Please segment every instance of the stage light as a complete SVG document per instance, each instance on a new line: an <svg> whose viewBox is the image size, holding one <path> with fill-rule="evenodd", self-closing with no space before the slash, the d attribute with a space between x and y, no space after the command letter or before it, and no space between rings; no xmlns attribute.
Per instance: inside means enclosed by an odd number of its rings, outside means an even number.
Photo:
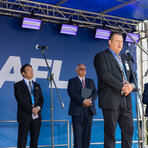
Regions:
<svg viewBox="0 0 148 148"><path fill-rule="evenodd" d="M28 18L24 17L23 20L22 24L22 28L34 29L39 30L41 26L41 20L30 18Z"/></svg>
<svg viewBox="0 0 148 148"><path fill-rule="evenodd" d="M65 34L76 35L78 30L78 26L66 24L62 24L61 30L60 33Z"/></svg>
<svg viewBox="0 0 148 148"><path fill-rule="evenodd" d="M95 39L96 38L105 39L109 39L109 37L111 33L111 31L110 30L96 29Z"/></svg>
<svg viewBox="0 0 148 148"><path fill-rule="evenodd" d="M139 42L140 36L139 34L129 33L128 34L137 42ZM129 42L133 42L134 41L130 39L128 35L126 35L126 37L125 41Z"/></svg>

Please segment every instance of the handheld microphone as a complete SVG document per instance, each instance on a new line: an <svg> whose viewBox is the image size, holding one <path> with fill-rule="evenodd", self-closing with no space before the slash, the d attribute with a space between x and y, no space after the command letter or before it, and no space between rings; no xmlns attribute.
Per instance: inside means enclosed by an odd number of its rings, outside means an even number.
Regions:
<svg viewBox="0 0 148 148"><path fill-rule="evenodd" d="M133 58L130 53L129 50L126 50L125 52L127 55L129 59L130 60L134 63L135 63Z"/></svg>
<svg viewBox="0 0 148 148"><path fill-rule="evenodd" d="M35 47L37 50L42 49L40 50L47 49L49 48L46 46L40 46L38 43Z"/></svg>

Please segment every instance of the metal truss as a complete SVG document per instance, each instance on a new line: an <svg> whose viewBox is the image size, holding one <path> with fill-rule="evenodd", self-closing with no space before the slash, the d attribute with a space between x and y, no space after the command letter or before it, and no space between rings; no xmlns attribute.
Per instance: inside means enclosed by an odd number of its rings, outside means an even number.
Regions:
<svg viewBox="0 0 148 148"><path fill-rule="evenodd" d="M68 8L52 5L25 0L0 0L0 14L3 15L7 15L17 17L27 16L30 17L32 13L34 18L38 18L43 20L42 21L57 23L69 23L69 21L80 26L81 27L85 27L95 29L95 28L106 27L106 29L116 30L120 30L119 25L123 28L128 31L133 31L133 29L137 28L137 26L140 22L140 21L129 19L118 17L96 13L85 11L74 9Z"/></svg>

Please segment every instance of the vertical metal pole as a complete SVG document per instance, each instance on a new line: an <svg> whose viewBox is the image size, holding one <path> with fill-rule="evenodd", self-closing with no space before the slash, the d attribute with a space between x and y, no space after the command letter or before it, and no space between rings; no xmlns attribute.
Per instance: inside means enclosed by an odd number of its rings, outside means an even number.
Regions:
<svg viewBox="0 0 148 148"><path fill-rule="evenodd" d="M51 72L51 70L48 64L45 54L43 49L41 49L41 52L44 58L47 65L50 76L50 77L46 79L50 81L51 93L51 134L52 138L51 136L52 140L52 148L54 148L54 136L53 121L53 102L52 87L52 81L56 89L56 91L60 100L62 106L64 109L64 103L63 103L57 88L56 84L54 80L53 75Z"/></svg>
<svg viewBox="0 0 148 148"><path fill-rule="evenodd" d="M51 74L50 80L51 94L51 129L52 143L52 148L54 148L54 135L53 122L53 101L52 88L52 76Z"/></svg>
<svg viewBox="0 0 148 148"><path fill-rule="evenodd" d="M144 128L143 124L144 126L144 111L141 97L139 91L135 75L134 76L134 72L131 65L131 69L133 74L136 87L138 96L138 102L136 98L136 102L137 108L136 106L137 110L136 109L137 113L137 119L138 133L138 140L139 148L141 145L141 148L145 147L144 146L144 138L143 134L145 133L143 133L144 131L143 127ZM128 35L128 36L140 49L144 52L145 52L146 55L148 55L148 52L140 45L122 28L119 24L119 28L127 35ZM139 137L140 139L139 135L140 137L139 130L140 127L139 124L140 126L139 119L140 121L139 117L140 111L139 113L140 109L139 111L139 105L138 107L139 104L140 103L142 111L141 118L142 118L141 129L142 130L141 135L142 135L141 138L142 142L140 145Z"/></svg>
<svg viewBox="0 0 148 148"><path fill-rule="evenodd" d="M67 121L67 125L68 135L67 141L68 139L68 148L70 148L69 135L70 137L69 133L70 133L69 127L70 129L69 125L69 121Z"/></svg>
<svg viewBox="0 0 148 148"><path fill-rule="evenodd" d="M137 118L137 123L138 137L138 148L140 148L140 127L139 123L140 125L139 120L139 111L138 102L137 91L136 94L136 98L135 96L136 100L136 112L137 116L136 114Z"/></svg>

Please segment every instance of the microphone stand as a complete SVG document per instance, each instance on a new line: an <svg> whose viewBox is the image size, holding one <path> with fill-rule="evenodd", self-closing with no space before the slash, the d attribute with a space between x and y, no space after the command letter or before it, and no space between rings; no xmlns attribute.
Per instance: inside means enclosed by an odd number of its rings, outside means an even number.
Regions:
<svg viewBox="0 0 148 148"><path fill-rule="evenodd" d="M44 50L42 49L41 48L41 52L43 56L45 61L48 68L48 69L50 76L48 77L47 78L48 81L50 81L50 85L51 99L51 129L52 143L52 148L54 148L54 137L53 122L53 102L52 87L52 83L53 83L56 89L56 91L58 95L58 97L63 108L64 108L64 103L63 103L58 90L56 85L52 72L51 74L51 70L47 61Z"/></svg>
<svg viewBox="0 0 148 148"><path fill-rule="evenodd" d="M139 127L140 129L140 122L139 118L140 120L139 113L138 110L139 112L138 100L136 99L136 108L137 120L138 134L138 147L140 148L140 137L141 137L142 143L141 148L145 147L143 146L144 138L143 133L144 135L144 111L142 103L141 98L137 84L137 82L134 71L132 67L132 63L130 58L129 60L130 65L132 73L132 74L134 78L135 86L136 97L137 99L137 95L138 95L140 102L140 103L142 110L142 116L141 114L142 122L142 128L141 135L140 135L139 131L140 133L139 129L140 131Z"/></svg>
<svg viewBox="0 0 148 148"><path fill-rule="evenodd" d="M143 136L144 132L144 112L142 100L140 95L137 83L137 79L136 79L134 71L132 67L131 60L129 57L129 61L131 69L134 79L135 85L136 97L137 99L137 95L138 95L140 103L142 110L142 116L141 114L142 122L142 128L141 137L142 135L141 139L142 141L141 148L144 148L144 134ZM140 128L139 124L139 120L140 122L139 117L139 111L138 113L139 108L138 103L136 98L136 106L137 120L138 134L138 147L140 148L140 141L139 137L140 139L139 126ZM148 55L148 52L140 45L122 28L119 24L119 28L127 35L128 35L130 39L132 39L133 42L141 49Z"/></svg>

